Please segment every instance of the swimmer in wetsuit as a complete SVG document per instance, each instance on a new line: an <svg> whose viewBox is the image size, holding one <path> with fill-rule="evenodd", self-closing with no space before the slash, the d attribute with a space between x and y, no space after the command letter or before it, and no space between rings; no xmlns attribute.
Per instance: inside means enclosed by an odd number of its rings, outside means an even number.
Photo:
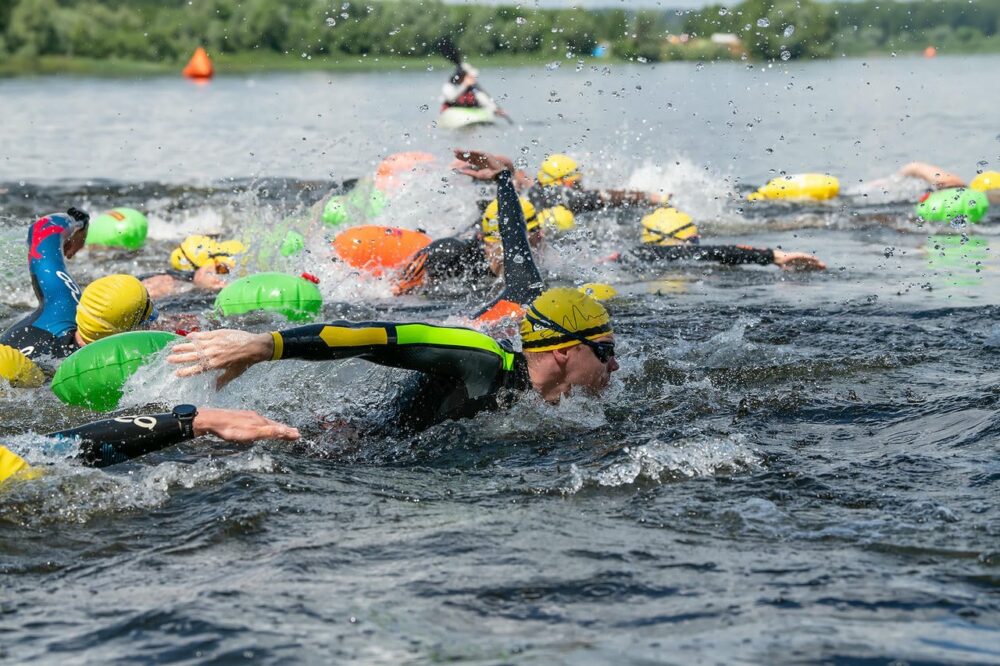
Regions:
<svg viewBox="0 0 1000 666"><path fill-rule="evenodd" d="M157 300L177 293L188 283L197 288L209 291L218 291L225 287L227 283L218 275L227 275L235 266L234 256L246 252L246 247L238 240L218 241L207 236L194 235L186 237L171 254L170 261L171 267L164 271L145 275L139 278L147 289L152 299Z"/></svg>
<svg viewBox="0 0 1000 666"><path fill-rule="evenodd" d="M340 321L260 334L234 330L193 333L173 348L167 362L182 365L176 375L190 376L211 370L222 370L220 385L237 377L253 364L290 358L324 360L359 358L385 366L416 371L384 413L371 424L372 433L413 433L447 420L470 417L481 411L504 408L519 393L533 390L547 401L556 402L575 388L597 393L607 386L612 372L618 369L610 318L602 304L575 289L559 288L545 291L531 301L520 327L524 352L515 352L508 344L469 328L437 326L422 323L352 322ZM509 281L498 302L528 303L541 285L532 261L523 217L508 171L498 175L499 224L504 238L505 275L515 275L515 266L529 265L514 284Z"/></svg>
<svg viewBox="0 0 1000 666"><path fill-rule="evenodd" d="M103 420L51 434L46 437L80 443L74 458L88 467L104 467L121 463L184 441L210 434L230 442L251 442L259 440L296 440L300 435L295 428L270 420L252 411L200 408L190 405L179 405L168 413L121 417ZM44 467L31 467L23 458L0 444L0 487L8 480L29 480L42 475Z"/></svg>
<svg viewBox="0 0 1000 666"><path fill-rule="evenodd" d="M65 261L78 253L85 243L89 222L89 214L71 207L66 214L56 213L41 218L32 225L28 234L28 264L33 289L39 306L28 316L0 335L0 343L19 349L28 357L41 356L65 357L77 348L75 316L81 290L68 271Z"/></svg>
<svg viewBox="0 0 1000 666"><path fill-rule="evenodd" d="M487 207L478 226L466 234L435 240L414 255L400 273L394 289L396 294L410 293L420 288L432 287L448 280L460 280L471 292L476 292L484 282L490 283L496 278L504 276L504 258L499 221L500 201L495 199ZM526 199L517 197L511 186L500 191L513 199L504 205L519 205L525 224L529 246L533 249L540 247L543 237L542 220L555 220L557 213L553 211L543 211L537 214L533 205ZM569 222L562 218L562 228L572 227L572 214L569 212ZM507 174L497 178L510 178Z"/></svg>
<svg viewBox="0 0 1000 666"><path fill-rule="evenodd" d="M519 169L515 171L510 158L485 152L456 149L454 153L457 161L454 166L458 172L478 180L491 180L500 169L509 170L514 174L515 186L538 208L548 208L561 205L576 213L634 206L657 206L665 203L670 196L633 190L602 189L596 190L584 189L576 161L567 155L555 154L547 157L537 174L537 181Z"/></svg>
<svg viewBox="0 0 1000 666"><path fill-rule="evenodd" d="M612 255L611 259L627 264L649 265L682 260L707 261L727 265L751 264L764 265L776 265L787 270L824 270L827 266L815 256L800 252L787 252L777 249L761 248L739 245L701 245L698 230L688 215L671 208L660 208L642 218L642 245L636 246L623 253Z"/></svg>
<svg viewBox="0 0 1000 666"><path fill-rule="evenodd" d="M967 187L986 193L989 203L995 205L1000 205L1000 172L995 171L980 173L967 185L963 179L956 174L948 172L932 164L921 162L912 162L901 168L897 175L902 177L917 178L926 182L936 190L952 188ZM882 181L875 181L875 185Z"/></svg>

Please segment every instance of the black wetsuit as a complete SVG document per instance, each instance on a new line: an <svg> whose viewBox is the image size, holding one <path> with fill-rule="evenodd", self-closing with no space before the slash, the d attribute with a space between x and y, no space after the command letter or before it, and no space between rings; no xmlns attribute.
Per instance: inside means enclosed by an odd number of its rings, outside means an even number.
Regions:
<svg viewBox="0 0 1000 666"><path fill-rule="evenodd" d="M178 415L174 412L161 414L120 417L102 420L71 429L49 434L47 437L70 442L80 442L75 458L87 466L102 467L117 464L192 438L194 434L191 422L185 422ZM25 460L0 444L0 483L25 471L31 472Z"/></svg>
<svg viewBox="0 0 1000 666"><path fill-rule="evenodd" d="M83 226L82 222L64 214L53 214L36 220L28 232L28 262L32 286L39 304L33 312L0 335L0 343L20 350L24 355L37 361L41 357L64 358L79 348L75 340L76 325L75 321L76 309L81 290L68 272L62 246L68 237Z"/></svg>
<svg viewBox="0 0 1000 666"><path fill-rule="evenodd" d="M274 353L272 360L287 358L318 360L360 358L380 365L411 370L418 373L404 384L388 409L373 420L373 431L388 433L413 433L449 419L467 418L485 410L495 410L508 404L509 398L531 387L524 356L489 336L468 328L436 326L423 323L337 322L311 325L273 333ZM509 171L498 175L498 222L503 248L505 288L498 298L480 311L479 316L502 301L518 304L528 303L542 291L542 281L531 255L523 213Z"/></svg>
<svg viewBox="0 0 1000 666"><path fill-rule="evenodd" d="M597 211L613 208L635 206L652 207L644 192L624 190L590 190L572 186L560 185L542 185L536 182L523 195L539 210L560 205L564 206L575 214L590 211Z"/></svg>
<svg viewBox="0 0 1000 666"><path fill-rule="evenodd" d="M646 264L670 261L686 260L709 261L727 265L752 264L769 265L774 263L774 251L767 248L755 248L747 246L735 246L723 245L715 246L684 243L676 245L659 245L645 244L631 248L619 258L625 264L632 262Z"/></svg>

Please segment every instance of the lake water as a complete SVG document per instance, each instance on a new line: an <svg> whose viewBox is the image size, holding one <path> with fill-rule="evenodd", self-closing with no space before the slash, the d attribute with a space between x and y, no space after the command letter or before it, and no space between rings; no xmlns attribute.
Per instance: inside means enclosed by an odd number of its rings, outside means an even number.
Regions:
<svg viewBox="0 0 1000 666"><path fill-rule="evenodd" d="M24 268L24 232L32 217L75 204L96 212L114 205L138 206L150 216L150 240L142 254L85 250L70 266L81 283L112 271L154 271L184 234L210 230L258 242L276 224L296 224L309 233L308 253L279 261L253 251L253 266L319 274L328 318L457 321L488 294L393 299L386 284L347 273L329 262L326 230L309 222L335 182L368 174L383 156L401 150L432 151L442 167L415 178L377 221L445 235L472 222L482 190L446 171L450 146L506 152L533 170L550 151L576 155L588 184L662 189L696 219L705 243L744 243L817 253L830 267L820 274L786 273L772 267L671 266L635 273L594 261L638 240L636 213L581 216L577 232L551 242L541 261L551 283L610 282L621 294L611 302L623 368L602 400L576 396L553 408L527 397L508 412L442 425L412 439L347 440L314 424L375 409L399 375L359 363L287 363L257 368L218 394L206 380L182 382L158 362L141 370L130 386L125 406L185 402L254 409L304 428L302 444L239 447L201 439L104 471L67 462L38 435L97 418L82 408L65 408L46 388L0 395L0 432L9 446L52 470L45 478L0 491L0 657L12 662L67 662L662 663L1000 663L1000 465L997 461L1000 342L996 212L979 225L922 227L911 218L921 184L897 178L870 185L915 158L934 162L971 180L977 170L1000 169L999 88L985 84L1000 56L763 64L577 65L482 71L482 80L517 122L449 133L434 126L440 84L448 71L222 76L202 87L180 79L25 78L0 81L0 322L7 326L35 306ZM780 172L825 171L841 178L843 197L814 205L746 204L741 195ZM212 299L188 295L163 304L165 312L196 312L208 328ZM239 323L260 331L283 325L258 316Z"/></svg>

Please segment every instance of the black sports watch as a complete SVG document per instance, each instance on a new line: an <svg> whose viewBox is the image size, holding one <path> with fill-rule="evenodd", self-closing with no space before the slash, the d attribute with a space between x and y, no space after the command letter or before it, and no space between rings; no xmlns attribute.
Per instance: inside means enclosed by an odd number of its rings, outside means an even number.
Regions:
<svg viewBox="0 0 1000 666"><path fill-rule="evenodd" d="M172 411L173 416L177 419L180 425L183 436L187 439L194 438L194 433L193 422L198 413L197 407L190 404L182 404L174 407Z"/></svg>

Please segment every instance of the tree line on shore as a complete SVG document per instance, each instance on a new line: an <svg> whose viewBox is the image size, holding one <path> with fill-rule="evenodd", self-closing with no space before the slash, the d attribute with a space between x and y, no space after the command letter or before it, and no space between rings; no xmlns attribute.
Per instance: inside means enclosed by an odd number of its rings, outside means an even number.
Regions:
<svg viewBox="0 0 1000 666"><path fill-rule="evenodd" d="M688 11L621 10L547 10L508 6L449 5L437 0L9 0L0 3L0 53L29 61L40 56L168 62L181 62L199 44L216 54L268 53L327 58L370 56L425 57L433 54L437 40L448 35L470 59L510 53L547 61L592 55L599 46L613 57L646 61L686 58L748 57L758 59L785 59L921 49L929 45L962 52L1000 50L1000 0L919 0L908 2L886 0L822 3L812 0L752 0ZM707 39L717 32L735 36L739 48Z"/></svg>

